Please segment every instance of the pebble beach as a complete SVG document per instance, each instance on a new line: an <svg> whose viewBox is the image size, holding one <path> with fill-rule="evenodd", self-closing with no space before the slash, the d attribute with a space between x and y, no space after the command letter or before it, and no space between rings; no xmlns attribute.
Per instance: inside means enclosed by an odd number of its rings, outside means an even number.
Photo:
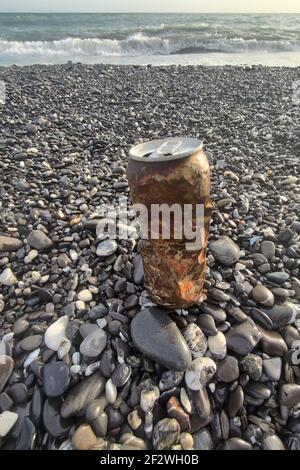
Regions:
<svg viewBox="0 0 300 470"><path fill-rule="evenodd" d="M299 77L299 68L248 66L239 67L94 65L64 64L0 67L0 79L6 83L6 100L0 107L0 449L149 450L300 450L300 199L299 186L300 140L299 105L294 102L292 85ZM170 136L190 136L203 140L211 170L213 213L210 227L204 298L202 303L191 308L164 312L152 302L145 288L143 266L138 239L106 240L96 234L97 222L108 217L109 207L117 205L120 196L130 196L126 173L129 148L136 143ZM129 204L128 220L134 226Z"/></svg>

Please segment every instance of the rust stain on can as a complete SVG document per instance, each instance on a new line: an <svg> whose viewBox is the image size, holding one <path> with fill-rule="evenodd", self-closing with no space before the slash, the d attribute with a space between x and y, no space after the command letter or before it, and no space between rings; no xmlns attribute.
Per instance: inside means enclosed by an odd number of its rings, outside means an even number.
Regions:
<svg viewBox="0 0 300 470"><path fill-rule="evenodd" d="M127 168L127 175L133 203L138 204L143 204L147 207L150 218L148 240L142 240L139 245L144 264L145 278L145 284L150 296L155 303L170 308L183 308L191 306L201 299L205 277L207 240L212 207L210 196L210 173L208 160L202 148L194 154L173 160L168 161L148 162L130 159ZM186 249L186 243L191 241L183 238L179 240L174 238L174 230L171 230L171 239L163 239L160 231L158 239L151 239L151 208L153 204L167 204L171 206L179 203L183 210L184 204L190 204L194 207L198 204L202 204L204 208L204 237L201 249L193 250ZM193 216L193 228L197 225Z"/></svg>

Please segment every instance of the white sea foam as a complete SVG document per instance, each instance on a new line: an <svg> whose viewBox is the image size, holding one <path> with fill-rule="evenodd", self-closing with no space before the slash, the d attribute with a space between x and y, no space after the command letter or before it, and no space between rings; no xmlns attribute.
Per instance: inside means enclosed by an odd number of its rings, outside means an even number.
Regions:
<svg viewBox="0 0 300 470"><path fill-rule="evenodd" d="M111 39L87 38L86 39L69 37L61 40L47 41L12 41L0 39L0 56L15 56L52 57L93 56L137 56L178 54L183 52L196 53L213 52L234 53L262 51L268 52L285 52L300 51L300 42L291 42L287 40L276 41L266 40L260 41L256 39L245 39L237 37L228 39L217 37L213 38L208 35L203 35L202 39L194 38L149 36L141 32L138 32L123 40Z"/></svg>

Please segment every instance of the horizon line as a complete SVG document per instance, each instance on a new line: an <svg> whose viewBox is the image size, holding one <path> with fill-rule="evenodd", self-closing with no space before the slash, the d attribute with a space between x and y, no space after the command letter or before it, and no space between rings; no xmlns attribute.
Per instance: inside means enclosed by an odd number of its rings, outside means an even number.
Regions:
<svg viewBox="0 0 300 470"><path fill-rule="evenodd" d="M180 12L176 11L1 11L0 9L0 13L29 14L65 14L69 13L74 14L95 14L93 13L107 14L159 14L163 13L168 14L247 14L251 15L268 14L300 14L300 11L293 11L295 12L288 11L272 12L268 11L258 12L228 12L220 11L216 12L198 11L184 11Z"/></svg>

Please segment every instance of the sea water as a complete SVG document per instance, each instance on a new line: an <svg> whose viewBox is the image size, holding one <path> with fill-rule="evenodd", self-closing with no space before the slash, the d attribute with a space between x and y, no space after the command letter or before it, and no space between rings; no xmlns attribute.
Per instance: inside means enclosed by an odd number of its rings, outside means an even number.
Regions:
<svg viewBox="0 0 300 470"><path fill-rule="evenodd" d="M44 63L64 63L68 61L88 63L137 64L201 64L205 65L250 64L300 66L300 14L188 14L122 13L48 14L0 13L0 65Z"/></svg>

